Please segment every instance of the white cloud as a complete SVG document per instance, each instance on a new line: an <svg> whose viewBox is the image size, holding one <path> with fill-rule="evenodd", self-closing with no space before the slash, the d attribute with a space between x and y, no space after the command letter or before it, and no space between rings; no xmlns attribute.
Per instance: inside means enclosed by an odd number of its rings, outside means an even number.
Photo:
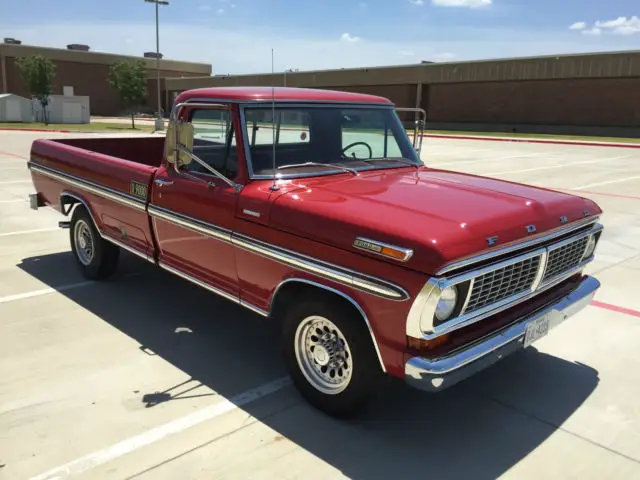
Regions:
<svg viewBox="0 0 640 480"><path fill-rule="evenodd" d="M410 57L415 56L415 53L413 51L409 50L401 50L399 53L399 55L406 57Z"/></svg>
<svg viewBox="0 0 640 480"><path fill-rule="evenodd" d="M601 35L602 32L600 28L596 27L593 27L593 28L585 30L583 30L580 32L584 35L590 35L597 36Z"/></svg>
<svg viewBox="0 0 640 480"><path fill-rule="evenodd" d="M340 41L351 43L359 42L361 40L360 37L354 36L348 33L343 33L340 38L342 40Z"/></svg>
<svg viewBox="0 0 640 480"><path fill-rule="evenodd" d="M595 25L603 29L610 30L612 33L622 35L631 35L636 33L640 33L640 17L636 16L630 17L618 17L617 19L606 21L597 21Z"/></svg>
<svg viewBox="0 0 640 480"><path fill-rule="evenodd" d="M489 6L492 4L492 0L432 0L432 4L436 6L451 7L461 7L476 8L480 7Z"/></svg>
<svg viewBox="0 0 640 480"><path fill-rule="evenodd" d="M209 5L201 5L197 8L201 11L208 11L212 9L213 8Z"/></svg>
<svg viewBox="0 0 640 480"><path fill-rule="evenodd" d="M366 2L360 2L359 5L359 7L364 9L368 6Z"/></svg>
<svg viewBox="0 0 640 480"><path fill-rule="evenodd" d="M609 33L616 35L621 35L626 36L640 33L640 17L636 16L629 17L619 17L615 19L606 21L596 21L592 28L586 30L587 24L584 22L577 22L570 26L569 28L573 30L578 30L585 35L593 35L597 36Z"/></svg>
<svg viewBox="0 0 640 480"><path fill-rule="evenodd" d="M425 5L424 4L424 0L410 0L408 1L414 5L419 6Z"/></svg>
<svg viewBox="0 0 640 480"><path fill-rule="evenodd" d="M223 8L219 8L217 11L218 14L224 14L225 10Z"/></svg>

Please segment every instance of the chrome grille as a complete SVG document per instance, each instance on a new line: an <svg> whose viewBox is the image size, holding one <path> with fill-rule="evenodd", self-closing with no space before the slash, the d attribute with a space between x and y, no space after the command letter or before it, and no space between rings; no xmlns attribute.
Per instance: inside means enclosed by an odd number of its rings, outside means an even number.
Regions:
<svg viewBox="0 0 640 480"><path fill-rule="evenodd" d="M536 256L505 266L481 275L475 278L467 307L463 313L467 313L484 307L525 291L530 290L539 270L541 260L540 256Z"/></svg>
<svg viewBox="0 0 640 480"><path fill-rule="evenodd" d="M585 236L572 242L549 251L545 273L543 277L543 282L551 279L556 276L561 274L579 265L588 242L589 237Z"/></svg>

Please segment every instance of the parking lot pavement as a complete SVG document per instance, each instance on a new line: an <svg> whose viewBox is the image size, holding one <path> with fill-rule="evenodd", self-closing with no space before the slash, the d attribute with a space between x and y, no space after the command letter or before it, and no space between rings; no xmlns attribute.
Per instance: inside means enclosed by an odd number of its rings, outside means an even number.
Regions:
<svg viewBox="0 0 640 480"><path fill-rule="evenodd" d="M373 410L358 420L339 422L311 409L290 385L279 356L277 330L265 320L125 253L116 277L105 282L88 282L77 273L70 253L67 230L56 229L60 215L45 210L31 211L24 199L32 191L25 162L31 140L43 134L0 133L0 165L5 171L0 187L0 479L89 478L355 478L380 479L413 477L494 479L594 478L640 479L640 352L640 324L637 274L640 270L640 179L640 150L426 139L424 143L424 160L434 166L566 190L593 198L603 207L605 231L596 261L589 268L604 283L593 304L526 351L439 395L427 395L390 380Z"/></svg>

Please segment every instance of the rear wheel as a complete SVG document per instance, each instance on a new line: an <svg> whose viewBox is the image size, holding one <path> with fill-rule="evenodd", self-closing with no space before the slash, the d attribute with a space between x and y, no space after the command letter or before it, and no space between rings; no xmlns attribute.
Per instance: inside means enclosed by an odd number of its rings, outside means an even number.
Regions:
<svg viewBox="0 0 640 480"><path fill-rule="evenodd" d="M119 255L119 248L101 237L91 217L84 206L78 206L74 212L70 224L70 238L71 248L82 274L87 278L94 280L102 280L112 275L117 268Z"/></svg>
<svg viewBox="0 0 640 480"><path fill-rule="evenodd" d="M368 407L373 397L382 373L372 342L371 337L363 319L354 309L340 301L334 301L323 296L314 297L310 296L295 302L284 315L282 342L284 358L294 383L305 399L318 409L334 417L343 418L356 416Z"/></svg>

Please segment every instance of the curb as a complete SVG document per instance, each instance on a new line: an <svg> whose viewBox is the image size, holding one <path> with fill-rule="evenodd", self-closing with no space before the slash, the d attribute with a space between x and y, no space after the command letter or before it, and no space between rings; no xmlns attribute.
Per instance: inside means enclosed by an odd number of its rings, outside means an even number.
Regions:
<svg viewBox="0 0 640 480"><path fill-rule="evenodd" d="M0 127L0 131L12 131L35 132L42 132L65 133L75 133L80 131L64 130L43 129L25 128L12 128Z"/></svg>
<svg viewBox="0 0 640 480"><path fill-rule="evenodd" d="M116 132L105 130L68 130L46 129L20 128L10 128L0 127L0 131L7 131L28 132L51 133L58 133L73 134L77 133L86 134L91 134L116 133ZM155 134L157 131L150 131L146 132L140 132L143 133L148 133Z"/></svg>
<svg viewBox="0 0 640 480"><path fill-rule="evenodd" d="M505 142L524 143L552 144L559 145L591 146L598 147L610 147L625 148L640 149L640 143L636 144L632 143L616 142L578 141L567 140L545 139L514 137L515 138L505 137L473 136L461 135L434 134L424 134L422 138L436 138L447 139L470 140Z"/></svg>

